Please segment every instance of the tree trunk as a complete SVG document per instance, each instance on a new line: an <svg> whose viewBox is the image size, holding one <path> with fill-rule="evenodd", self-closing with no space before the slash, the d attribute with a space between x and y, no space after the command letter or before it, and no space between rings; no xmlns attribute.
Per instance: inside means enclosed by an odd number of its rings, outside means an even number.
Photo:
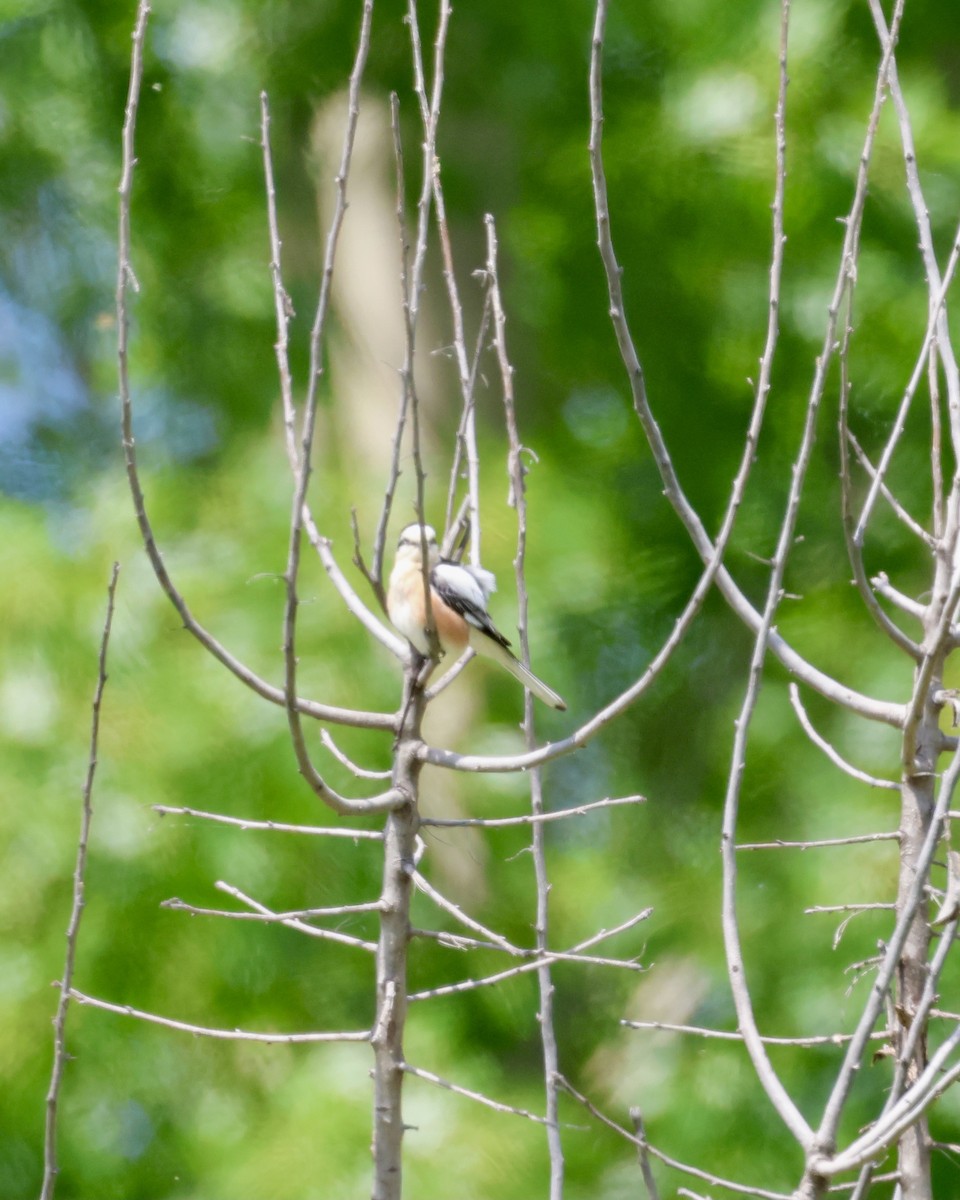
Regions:
<svg viewBox="0 0 960 1200"><path fill-rule="evenodd" d="M371 1038L374 1051L374 1103L373 1136L374 1182L371 1200L400 1200L402 1192L402 1142L405 1127L402 1114L403 1040L408 997L407 954L410 933L411 871L414 864L419 817L416 800L421 764L416 754L423 711L422 691L417 683L417 663L407 669L403 728L396 747L393 782L411 797L408 804L390 813L385 827L383 886L381 897L380 933L376 958L376 1017Z"/></svg>
<svg viewBox="0 0 960 1200"><path fill-rule="evenodd" d="M928 832L935 804L935 776L939 736L939 711L928 699L917 736L917 751L914 762L906 765L901 791L900 860L897 913L902 911L916 877L917 861ZM928 903L925 898L917 908L901 956L896 978L895 997L896 1024L892 1032L896 1061L900 1061L926 983L931 935ZM901 1137L897 1148L901 1200L932 1200L929 1135L926 1117L922 1116ZM905 1086L909 1086L926 1066L926 1031L918 1039L911 1059L905 1068ZM932 697L941 685L939 669L928 687L928 696Z"/></svg>

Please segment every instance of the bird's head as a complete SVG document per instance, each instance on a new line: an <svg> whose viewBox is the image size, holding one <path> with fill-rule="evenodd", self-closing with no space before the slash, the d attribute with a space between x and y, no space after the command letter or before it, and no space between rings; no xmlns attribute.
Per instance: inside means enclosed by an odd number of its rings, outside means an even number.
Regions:
<svg viewBox="0 0 960 1200"><path fill-rule="evenodd" d="M439 554L436 531L431 526L414 523L405 527L401 532L398 540L397 553L397 559L405 558L417 564L422 563L423 548L425 543L429 562L434 562Z"/></svg>

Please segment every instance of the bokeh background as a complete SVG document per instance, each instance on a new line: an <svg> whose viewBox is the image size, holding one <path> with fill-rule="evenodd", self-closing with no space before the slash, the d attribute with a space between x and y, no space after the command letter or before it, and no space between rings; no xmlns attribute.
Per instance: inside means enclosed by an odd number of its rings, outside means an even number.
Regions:
<svg viewBox="0 0 960 1200"><path fill-rule="evenodd" d="M119 454L114 315L116 192L133 4L116 0L8 0L0 5L0 1056L0 1194L12 1200L38 1195L56 980L62 968L97 649L111 561L122 562L76 985L98 996L211 1026L287 1030L360 1027L371 1019L372 964L356 953L248 922L216 922L159 908L168 897L216 907L221 878L279 910L369 900L378 893L377 851L367 844L258 834L156 815L157 803L298 823L326 819L296 772L282 712L255 699L187 637L155 582L138 539ZM291 484L281 445L258 115L258 91L270 92L287 286L297 311L292 360L301 384L360 6L344 1L158 0L149 31L134 208L133 379L142 474L165 560L198 617L244 661L279 681L282 587ZM496 216L522 439L537 454L529 478L531 634L535 667L570 700L569 714L537 713L542 737L560 737L631 682L654 654L699 574L640 435L608 322L589 187L587 75L592 9L581 0L529 5L489 0L454 10L439 143L460 287L475 331L486 212ZM802 1168L737 1046L620 1029L621 1016L734 1027L719 929L719 812L750 640L714 597L655 690L589 747L546 772L549 807L642 792L648 803L550 827L554 944L563 947L653 905L652 919L608 946L650 966L644 975L558 966L556 1007L563 1071L618 1121L640 1104L652 1142L682 1158L758 1185L789 1190ZM770 0L615 3L608 28L606 155L627 303L655 406L690 498L715 528L740 450L766 318L779 6ZM367 1194L370 1092L367 1048L218 1044L74 1007L62 1104L59 1196L175 1200L316 1200ZM863 2L795 0L790 51L786 276L771 411L729 562L747 592L761 598L838 256L880 52ZM351 505L368 539L375 525L399 389L399 289L387 96L400 94L411 203L419 186L419 138L403 4L378 5L327 354L313 507L349 571ZM740 899L750 975L763 1031L786 1036L849 1029L870 985L853 970L890 928L888 914L858 917L834 950L835 918L803 915L804 906L892 899L896 852L878 845L744 857ZM851 412L862 441L877 450L922 340L928 304L895 128L886 112L875 157L857 288ZM857 603L840 539L835 379L824 411L780 627L813 661L855 687L893 700L908 695L911 667L877 635ZM741 827L744 839L824 837L896 828L895 798L839 775L796 727L782 672L771 667L751 745ZM539 1128L411 1080L407 1083L409 1195L517 1198L546 1194L546 1147ZM514 1105L542 1104L535 985L530 977L416 1008L407 1037L410 1061ZM898 55L939 249L949 247L960 202L960 30L949 3L908 7ZM350 619L312 562L303 574L302 689L328 702L389 710L400 697L397 664ZM522 830L430 837L430 877L488 925L529 944L534 911L532 869ZM449 312L433 246L420 337L430 517L440 522L458 409ZM438 702L430 736L462 750L518 746L521 697L510 679L476 665ZM512 627L515 518L508 506L500 389L490 357L478 391L486 563L500 574L499 624ZM570 1200L636 1195L640 1182L631 1149L571 1104L565 1107ZM508 815L524 809L523 779L428 777L424 807L434 814ZM813 720L861 767L896 774L896 737L809 698ZM867 563L917 595L929 585L919 547L885 511L876 520ZM776 1052L775 1062L809 1118L817 1117L838 1056L830 1049ZM905 502L926 520L928 426L920 415L891 476ZM413 986L428 987L499 966L418 944ZM890 1077L884 1063L865 1069L846 1131L856 1130ZM340 744L370 768L389 764L386 737L342 731ZM960 1101L946 1097L934 1125L942 1141L960 1138ZM405 456L395 528L411 515L412 464ZM938 1195L959 1187L956 1161L937 1156ZM369 937L372 924L356 917L341 928ZM657 1168L668 1196L682 1180ZM354 785L326 758L335 785ZM418 905L420 924L445 921Z"/></svg>

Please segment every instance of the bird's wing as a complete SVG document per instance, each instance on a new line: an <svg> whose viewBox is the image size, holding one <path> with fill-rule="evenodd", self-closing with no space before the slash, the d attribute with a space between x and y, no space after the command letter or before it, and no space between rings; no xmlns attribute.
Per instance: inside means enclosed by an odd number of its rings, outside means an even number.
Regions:
<svg viewBox="0 0 960 1200"><path fill-rule="evenodd" d="M460 567L473 577L480 587L483 593L485 606L488 604L490 595L497 590L496 578L493 573L481 567L464 564Z"/></svg>
<svg viewBox="0 0 960 1200"><path fill-rule="evenodd" d="M463 617L468 624L481 631L506 648L511 644L495 627L487 611L486 602L493 578L489 572L482 571L480 579L475 572L481 570L466 567L447 561L439 561L431 572L431 583L439 598L454 611Z"/></svg>

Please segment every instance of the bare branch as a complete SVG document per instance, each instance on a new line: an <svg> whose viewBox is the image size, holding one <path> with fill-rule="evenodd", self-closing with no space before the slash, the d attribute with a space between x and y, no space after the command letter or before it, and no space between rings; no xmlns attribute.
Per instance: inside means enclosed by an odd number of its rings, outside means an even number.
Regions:
<svg viewBox="0 0 960 1200"><path fill-rule="evenodd" d="M654 910L650 907L646 907L629 919L610 929L603 928L595 934L572 947L570 953L577 954L587 949L633 928L638 924L650 918Z"/></svg>
<svg viewBox="0 0 960 1200"><path fill-rule="evenodd" d="M821 906L812 906L804 909L804 915L827 914L834 914L842 912L853 912L857 913L869 911L894 911L896 907L895 903L875 902L869 903L856 903Z"/></svg>
<svg viewBox="0 0 960 1200"><path fill-rule="evenodd" d="M401 1067L405 1073L411 1075L457 1094L473 1100L496 1111L506 1114L520 1116L542 1125L548 1124L547 1119L524 1109L504 1104L482 1094L455 1084L431 1072L404 1062Z"/></svg>
<svg viewBox="0 0 960 1200"><path fill-rule="evenodd" d="M898 32L898 19L895 11L889 31L878 0L870 0L870 8L884 51L887 78L897 114L905 163L907 188L915 214L930 296L928 323L924 340L862 512L856 535L861 540L880 486L885 476L922 373L928 367L930 350L934 345L944 365L947 384L951 432L955 455L960 451L960 378L952 344L944 303L960 254L960 229L955 239L942 281L934 250L929 215L918 174L911 124L900 86L893 50Z"/></svg>
<svg viewBox="0 0 960 1200"><path fill-rule="evenodd" d="M598 0L591 66L591 99L593 118L591 151L601 251L611 296L611 314L634 394L634 400L664 482L666 494L683 521L705 565L705 572L671 635L639 680L570 736L524 754L497 757L459 754L425 745L420 752L423 760L433 765L471 772L516 771L538 766L580 748L639 697L655 679L690 626L715 579L736 613L756 632L761 628L761 618L721 565L753 460L769 384L768 373L762 372L741 463L716 544L711 541L681 489L658 427L647 401L642 369L624 317L620 281L621 270L610 240L608 207L600 144L603 119L600 83L600 65L607 0ZM815 690L862 715L900 728L905 718L905 705L879 701L844 687L815 668L788 646L774 628L767 628L766 644L785 666ZM775 202L774 266L771 278L771 323L763 364L772 362L783 239L779 205ZM866 185L865 172L859 181L854 207L861 206ZM778 190L782 187L782 148L778 153ZM823 370L816 397L822 393Z"/></svg>
<svg viewBox="0 0 960 1200"><path fill-rule="evenodd" d="M859 1186L858 1182L848 1182L829 1186L826 1190L828 1194L833 1194L845 1192L855 1193ZM872 1183L899 1182L901 1178L900 1172L895 1171L879 1174L871 1174ZM853 1195L850 1200L854 1200Z"/></svg>
<svg viewBox="0 0 960 1200"><path fill-rule="evenodd" d="M206 1027L183 1022L134 1008L128 1005L119 1005L90 996L75 989L70 989L70 996L80 1004L191 1034L221 1040L233 1040L280 1044L317 1043L322 1042L370 1042L370 1031L341 1032L265 1033L237 1029L231 1030Z"/></svg>
<svg viewBox="0 0 960 1200"><path fill-rule="evenodd" d="M373 902L313 908L276 913L266 912L242 912L196 906L187 903L175 897L161 902L160 908L183 912L193 916L211 916L235 920L265 923L282 923L292 919L305 920L322 917L361 914L381 911L381 903Z"/></svg>
<svg viewBox="0 0 960 1200"><path fill-rule="evenodd" d="M273 286L277 337L275 348L281 392L282 406L288 444L293 444L295 437L295 414L292 378L289 361L289 324L294 314L292 301L283 283L281 256L282 241L280 236L270 134L270 116L268 96L264 90L260 92L261 122L261 146L263 158L267 205L268 228L271 252L270 271Z"/></svg>
<svg viewBox="0 0 960 1200"><path fill-rule="evenodd" d="M391 778L390 770L377 771L361 768L348 757L345 753L340 750L327 730L321 728L320 733L321 741L327 750L343 765L353 773L356 777L373 780L383 780Z"/></svg>
<svg viewBox="0 0 960 1200"><path fill-rule="evenodd" d="M920 621L924 621L926 614L926 610L924 606L893 587L890 583L886 573L880 572L870 580L877 592L896 605L902 610Z"/></svg>
<svg viewBox="0 0 960 1200"><path fill-rule="evenodd" d="M558 1080L559 1085L593 1116L603 1124L637 1147L638 1150L644 1149L651 1155L667 1166L681 1173L701 1179L713 1185L738 1194L759 1197L763 1200L793 1200L793 1196L756 1188L730 1181L679 1161L659 1150L649 1143L624 1128L594 1105L584 1094L580 1092L565 1078L561 1076Z"/></svg>
<svg viewBox="0 0 960 1200"><path fill-rule="evenodd" d="M635 1134L639 1143L637 1152L639 1164L649 1200L659 1200L659 1190L649 1162L649 1147L647 1142L644 1122L641 1110L637 1107L632 1107L629 1114L634 1127Z"/></svg>
<svg viewBox="0 0 960 1200"><path fill-rule="evenodd" d="M438 680L425 691L425 700L429 703L456 679L472 659L477 655L473 648L468 648L453 665L440 676Z"/></svg>
<svg viewBox="0 0 960 1200"><path fill-rule="evenodd" d="M386 595L383 580L387 530L400 474L400 458L409 405L409 390L405 383L401 390L400 404L391 445L389 473L375 533L371 569L365 574L376 591L382 607L386 608ZM395 206L400 242L402 301L405 325L408 321L409 288L408 281L409 242L406 217L404 160L399 120L399 98L394 91L391 95L391 121L396 169L396 194Z"/></svg>
<svg viewBox="0 0 960 1200"><path fill-rule="evenodd" d="M283 626L283 644L286 708L291 740L300 773L320 799L338 813L356 815L361 813L390 811L407 804L410 798L395 786L377 796L365 799L349 799L339 794L327 784L314 765L306 744L301 714L297 704L297 676L296 631L299 602L297 585L301 556L302 531L308 516L306 500L312 468L311 460L317 414L318 386L322 371L322 340L328 308L337 242L347 207L346 190L359 112L359 91L368 51L373 7L372 0L364 0L361 29L348 91L348 112L340 166L335 180L337 200L327 239L320 293L310 339L310 370L299 447L288 437L288 454L295 479L285 579L286 591ZM383 627L382 634L405 661L409 653L401 641ZM321 538L316 548L329 573L332 560L326 540ZM369 613L374 628L381 624ZM341 591L349 605L351 599ZM287 424L292 429L292 417Z"/></svg>
<svg viewBox="0 0 960 1200"><path fill-rule="evenodd" d="M647 969L641 964L630 960L605 958L572 952L548 951L520 964L493 974L473 979L465 979L449 985L442 985L409 995L409 1001L413 1002L460 994L483 987L494 986L517 976L538 970L544 963L574 962L584 965L618 968L641 973ZM527 951L519 950L516 955L526 956ZM498 945L497 949L507 949Z"/></svg>
<svg viewBox="0 0 960 1200"><path fill-rule="evenodd" d="M919 645L903 631L881 606L868 578L864 560L862 543L856 539L848 442L855 441L848 425L848 414L850 387L849 368L849 353L853 330L853 296L856 279L855 269L850 271L847 295L847 317L839 350L840 372L839 433L841 493L841 523L848 557L862 602L878 627L891 641L915 661L922 659L922 651ZM895 509L905 513L886 488L885 493ZM865 461L866 456L859 452L860 461Z"/></svg>
<svg viewBox="0 0 960 1200"><path fill-rule="evenodd" d="M640 1021L621 1018L620 1025L628 1028L685 1034L709 1039L731 1041L743 1043L743 1035L738 1031L721 1031L702 1027L655 1021ZM826 1046L840 1046L850 1041L853 1034L835 1034L791 1038L762 1035L761 1040L767 1045L788 1046L807 1048ZM886 1032L877 1032L870 1035L877 1040L887 1040Z"/></svg>
<svg viewBox="0 0 960 1200"><path fill-rule="evenodd" d="M606 958L582 954L577 946L566 952L540 951L534 948L517 948L512 951L495 943L443 930L435 930L420 928L410 928L410 939L419 937L435 941L441 946L463 952L474 950L494 950L527 960L526 971L543 962L567 962L631 970L642 970L634 960ZM459 990L469 990L495 982L502 982L503 974L493 978L463 981L468 986L450 985ZM418 994L418 999L434 998L434 992Z"/></svg>
<svg viewBox="0 0 960 1200"><path fill-rule="evenodd" d="M960 1077L960 1063L956 1063L949 1069L945 1069L946 1060L960 1044L960 1027L931 1056L927 1067L894 1105L859 1138L844 1151L816 1165L822 1174L833 1175L859 1167L874 1159L898 1138L901 1133L914 1124L922 1113L948 1088Z"/></svg>
<svg viewBox="0 0 960 1200"><path fill-rule="evenodd" d="M675 623L672 633L639 680L572 734L534 750L512 755L494 756L464 754L429 746L424 744L418 752L422 761L438 766L472 773L492 773L524 771L577 751L586 744L641 696L658 676L687 631L700 608L712 583L717 560L711 560L686 608ZM897 727L902 726L907 706L871 701L847 689L840 689L844 695L832 694L830 698L869 717ZM771 630L771 646L779 636ZM867 712L860 701L874 707ZM814 689L826 695L824 689L813 684Z"/></svg>
<svg viewBox="0 0 960 1200"><path fill-rule="evenodd" d="M926 1039L929 1019L936 1013L933 1007L936 997L937 987L948 955L957 932L957 922L953 918L945 929L936 953L927 973L921 997L913 1012L906 1038L898 1048L895 1075L880 1116L881 1121L900 1100L912 1072L914 1057L921 1039ZM873 1175L873 1164L868 1162L863 1165L854 1193L857 1197L865 1195L867 1187Z"/></svg>
<svg viewBox="0 0 960 1200"><path fill-rule="evenodd" d="M874 911L881 911L896 912L896 903L866 903L864 904L854 904L827 906L813 906L804 910L804 915L847 913L846 918L840 922L835 931L832 942L832 949L837 949L844 934L852 921L867 912ZM873 962L878 960L869 960Z"/></svg>
<svg viewBox="0 0 960 1200"><path fill-rule="evenodd" d="M427 96L416 2L408 0L406 20L410 33L415 90L420 104L423 132L421 189L418 201L417 235L404 300L406 343L402 377L411 419L412 451L416 478L416 513L421 526L425 524L425 474L421 453L419 400L414 378L414 352L428 242L431 203L438 171L436 143L444 78L444 56L451 11L449 0L440 0L438 25L434 43L433 76L429 101ZM431 610L427 556L424 552L424 588L426 599L427 635L432 647L436 639Z"/></svg>
<svg viewBox="0 0 960 1200"><path fill-rule="evenodd" d="M893 49L899 33L898 16L896 8L888 30L882 9L876 0L870 0L870 8L885 55L889 60L887 77L899 124L908 192L914 211L930 296L930 319L935 328L936 348L944 367L947 385L951 432L954 454L960 459L960 375L952 344L950 329L943 303L960 251L960 229L954 243L948 266L941 283L934 247L929 213L920 182L911 123L900 85Z"/></svg>
<svg viewBox="0 0 960 1200"><path fill-rule="evenodd" d="M243 830L281 832L313 836L323 836L348 839L353 841L370 840L383 841L383 833L376 831L334 827L316 827L231 817L223 814L209 812L188 807L179 807L156 805L152 809L162 816L170 815L187 816L228 825Z"/></svg>
<svg viewBox="0 0 960 1200"><path fill-rule="evenodd" d="M387 818L382 897L384 905L376 963L377 1008L374 1029L374 1194L378 1200L400 1200L401 1156L403 1133L402 1094L404 1059L403 1039L408 1005L408 960L411 896L418 852L416 804L420 766L414 750L420 743L424 707L422 663L411 646L405 659L403 716L394 755L395 780L407 793L410 803ZM449 0L440 0L434 55L431 103L424 127L421 183L415 249L409 267L407 234L402 205L402 164L399 152L398 214L400 227L404 340L401 416L409 410L416 481L415 510L421 526L421 539L425 544L424 497L425 475L421 456L420 417L415 378L416 335L427 249L432 182L436 167L436 139L442 92L446 38L451 14ZM422 547L426 636L432 659L437 659L439 646L430 599L429 560L424 543ZM407 21L413 50L416 89L421 90L422 66L414 0L410 2ZM389 515L389 487L380 528L385 528ZM399 425L394 446L399 447L401 431ZM393 129L397 130L395 105Z"/></svg>
<svg viewBox="0 0 960 1200"><path fill-rule="evenodd" d="M900 521L931 550L936 549L939 535L930 534L900 503L883 480L880 481L880 493ZM854 451L859 463L871 480L876 479L878 473L853 431L846 427L846 440Z"/></svg>
<svg viewBox="0 0 960 1200"><path fill-rule="evenodd" d="M58 1103L64 1068L68 1057L65 1042L66 1022L74 970L80 924L85 901L85 873L88 845L92 820L92 795L98 757L100 713L107 677L107 657L114 610L119 563L114 562L108 589L107 605L100 645L97 681L93 698L88 763L81 795L81 819L73 881L72 907L66 934L66 949L63 973L54 1024L54 1053L50 1084L47 1092L44 1137L44 1172L40 1200L53 1200L58 1169L56 1150ZM134 36L134 44L142 49L148 12L147 6L141 6Z"/></svg>
<svg viewBox="0 0 960 1200"><path fill-rule="evenodd" d="M116 296L119 387L121 410L122 442L127 476L142 540L158 582L179 615L186 630L215 658L250 689L273 704L286 705L288 701L283 690L266 682L236 658L194 618L184 598L174 584L161 555L147 510L139 473L133 429L133 415L129 373L129 325L128 288L137 286L131 260L131 211L135 160L135 135L143 72L143 38L150 7L148 0L141 0L138 11L137 30L140 36L134 38L130 83L122 139L122 175L119 190L118 270ZM294 702L298 711L334 723L366 728L395 729L396 719L393 715L360 712L296 698Z"/></svg>
<svg viewBox="0 0 960 1200"><path fill-rule="evenodd" d="M417 888L440 908L447 912L463 925L484 937L500 949L504 950L513 955L521 954L522 951L500 935L489 929L469 916L457 905L445 897L418 871L412 870L409 875Z"/></svg>
<svg viewBox="0 0 960 1200"><path fill-rule="evenodd" d="M943 304L960 256L960 230L950 255L948 273L933 300L929 321L919 353L879 462L873 473L871 485L854 532L854 540L861 545L882 484L886 477L895 451L904 431L910 408L924 371L927 369L928 355L934 340L934 333L943 311Z"/></svg>
<svg viewBox="0 0 960 1200"><path fill-rule="evenodd" d="M525 824L551 822L584 815L595 810L612 807L646 802L646 796L634 795L629 797L608 798L571 808L536 814L527 814L504 818L462 818L452 819L424 817L421 821L421 827L473 827L494 828L509 827Z"/></svg>
<svg viewBox="0 0 960 1200"><path fill-rule="evenodd" d="M770 321L753 410L740 466L719 536L715 546L682 489L657 422L648 401L641 363L626 320L621 283L622 270L617 260L611 236L608 198L601 148L603 122L601 64L607 0L598 0L591 61L591 156L600 253L604 266L610 299L610 315L630 384L635 408L652 451L668 499L681 520L701 558L734 612L756 635L764 624L761 616L722 566L716 553L729 536L755 452L764 413L776 336L783 247L782 200L785 177L785 102L787 81L785 41L782 41L780 83L777 111L777 178L773 208L774 236L771 266ZM900 727L904 716L903 707L866 697L844 686L817 669L789 646L775 630L770 629L765 637L770 650L786 668L818 692L864 716ZM862 159L853 208L847 226L849 234L859 217L866 191L866 171L875 126L871 126L868 144ZM827 362L822 361L819 375L821 387ZM827 339L828 358L834 343Z"/></svg>
<svg viewBox="0 0 960 1200"><path fill-rule="evenodd" d="M938 357L935 347L931 346L928 357L928 385L930 401L931 431L930 459L931 463L931 478L933 486L932 518L935 538L940 539L944 536L945 512L945 491L943 461L943 445L940 390L939 382Z"/></svg>
<svg viewBox="0 0 960 1200"><path fill-rule="evenodd" d="M914 880L901 905L898 919L888 943L869 997L824 1112L817 1138L820 1145L832 1144L844 1106L849 1095L870 1033L883 1007L885 996L899 964L901 954L914 918L924 897L927 876L960 772L960 756L956 756L942 780L935 808L915 866Z"/></svg>
<svg viewBox="0 0 960 1200"><path fill-rule="evenodd" d="M816 419L825 389L827 369L835 349L837 320L842 300L854 272L866 192L867 173L886 87L887 53L880 66L851 209L846 226L840 266L828 313L825 334L811 387L800 447L794 462L786 508L773 561L766 601L751 661L749 682L736 727L725 805L721 847L723 867L723 927L729 978L739 1022L751 1060L771 1103L804 1149L812 1148L814 1133L775 1073L759 1037L746 978L736 907L737 864L735 843L741 785L746 759L747 736L758 697L773 621L782 596L787 559L793 545L799 503L815 439ZM818 1131L817 1144L828 1145L833 1132ZM782 67L785 71L786 3L784 9Z"/></svg>
<svg viewBox="0 0 960 1200"><path fill-rule="evenodd" d="M494 344L501 377L505 420L508 437L508 475L510 483L509 502L517 512L517 551L515 559L515 576L518 600L518 625L521 659L529 667L528 608L525 569L527 518L524 470L513 386L513 369L508 356L506 341L506 321L499 284L497 235L493 217L488 213L485 219L487 239L486 274L494 321ZM540 1007L537 1015L543 1055L548 1150L550 1163L550 1200L563 1200L565 1162L559 1127L559 1100L557 1083L559 1056L554 1018L554 987L550 962L544 958L537 972ZM531 847L536 885L535 937L537 950L543 955L548 947L550 886L546 862L545 831L542 823L533 823ZM525 695L523 729L527 750L535 749L536 739L533 699L528 689ZM544 808L541 774L535 769L529 775L532 816L544 815ZM471 450L475 451L475 431L468 425L468 462ZM594 944L605 935L599 935L589 944ZM474 440L472 448L469 437L472 431Z"/></svg>
<svg viewBox="0 0 960 1200"><path fill-rule="evenodd" d="M270 268L273 287L277 332L275 347L281 390L286 450L291 469L296 477L300 458L296 436L296 417L288 352L288 330L293 311L282 277L280 237L270 139L270 114L267 94L261 91L261 145L263 154L271 254ZM350 85L347 123L340 167L336 178L337 201L326 245L323 279L311 336L311 371L307 403L308 412L322 370L321 347L337 245L346 210L346 188L359 109L359 86L368 45L372 6L370 2L365 9L358 50ZM379 641L400 658L407 652L404 643L367 608L346 579L333 556L329 541L321 536L305 498L302 512L303 526L331 581L349 610ZM378 595L383 604L382 586Z"/></svg>
<svg viewBox="0 0 960 1200"><path fill-rule="evenodd" d="M323 929L306 923L296 917L276 913L248 896L239 889L222 881L218 881L215 886L219 890L234 897L263 917L272 922L276 922L312 937L335 942L374 953L377 948L376 943L371 942L335 931Z"/></svg>
<svg viewBox="0 0 960 1200"><path fill-rule="evenodd" d="M463 406L450 468L445 516L445 524L448 531L462 522L469 523L470 513L478 513L478 507L471 492L472 480L475 474L478 486L478 473L472 472L469 463L469 455L475 452L475 393L481 358L485 347L490 318L490 298L488 290L485 298L475 342L469 376L464 393ZM456 522L452 516L462 472L462 460L465 453L468 457L468 490L462 501ZM471 556L473 565L479 565L479 551ZM473 439L474 449L470 451L468 437ZM481 271L473 274L483 278L486 273ZM479 538L479 520L477 520L477 535Z"/></svg>
<svg viewBox="0 0 960 1200"><path fill-rule="evenodd" d="M869 843L880 841L899 841L901 835L896 831L839 838L802 841L790 841L779 839L773 841L758 843L739 843L736 847L737 851L748 851L786 849L795 849L804 850Z"/></svg>
<svg viewBox="0 0 960 1200"><path fill-rule="evenodd" d="M526 957L535 955L536 951L519 949L515 952L495 943L446 930L438 930L419 927L410 927L410 939L421 938L435 941L443 947L466 952L472 950L494 950Z"/></svg>
<svg viewBox="0 0 960 1200"><path fill-rule="evenodd" d="M442 256L444 280L446 284L453 327L453 346L457 364L462 400L462 414L451 472L451 484L448 496L448 510L452 509L452 494L462 445L466 453L468 484L466 500L469 529L470 561L475 566L480 566L481 548L479 509L479 453L477 444L474 397L475 381L488 318L488 310L485 304L472 365L467 355L462 306L457 285L446 213L439 158L436 158L432 175L433 205ZM425 91L422 86L422 67L415 74L422 117L425 127L429 122L429 107ZM416 21L416 6L411 4L409 10L411 20ZM414 52L419 52L419 38L413 38Z"/></svg>
<svg viewBox="0 0 960 1200"><path fill-rule="evenodd" d="M789 689L791 703L805 732L812 742L837 766L848 775L873 787L891 790L899 790L899 785L896 781L879 779L855 767L844 759L830 743L816 731L802 703L797 685L791 681Z"/></svg>

